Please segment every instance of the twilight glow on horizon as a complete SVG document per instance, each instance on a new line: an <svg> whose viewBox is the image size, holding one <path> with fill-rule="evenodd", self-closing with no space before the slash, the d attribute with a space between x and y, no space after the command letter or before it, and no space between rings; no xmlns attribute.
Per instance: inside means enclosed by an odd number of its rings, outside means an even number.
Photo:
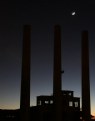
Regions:
<svg viewBox="0 0 95 121"><path fill-rule="evenodd" d="M36 105L36 96L43 95L51 95L53 92L53 50L54 36L53 38L54 30L54 25L58 23L61 27L62 31L61 36L62 34L62 69L64 70L64 74L62 76L62 90L70 90L74 91L74 96L81 98L81 32L84 30L88 30L89 34L89 45L90 65L89 63L90 69L90 79L91 101L91 113L95 116L95 96L94 92L95 82L95 63L94 65L95 59L95 17L94 13L95 9L95 2L90 1L85 4L85 2L69 2L57 0L54 2L47 0L46 1L40 0L41 1L36 0L29 2L24 1L20 1L12 2L8 2L0 1L0 17L1 15L0 22L0 109L18 109L20 106L20 97L21 69L22 51L23 25L28 24L32 25L31 36L31 106ZM74 10L76 10L75 16L69 14ZM85 10L84 8L85 5Z"/></svg>

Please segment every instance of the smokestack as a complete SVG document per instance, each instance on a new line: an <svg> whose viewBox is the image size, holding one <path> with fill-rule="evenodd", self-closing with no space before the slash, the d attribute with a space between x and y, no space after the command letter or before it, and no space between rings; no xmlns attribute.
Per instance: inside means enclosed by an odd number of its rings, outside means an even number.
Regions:
<svg viewBox="0 0 95 121"><path fill-rule="evenodd" d="M90 106L90 88L89 73L89 51L88 47L89 49L88 44L88 31L83 31L82 34L82 105L83 119L85 121L90 121L90 113L91 115Z"/></svg>
<svg viewBox="0 0 95 121"><path fill-rule="evenodd" d="M62 121L62 108L61 93L61 29L59 25L56 25L54 28L54 66L53 81L53 90L54 102L55 116L55 120L58 121Z"/></svg>
<svg viewBox="0 0 95 121"><path fill-rule="evenodd" d="M21 117L21 121L29 121L30 119L30 49L31 33L31 27L30 25L26 25L24 26L23 35L23 51L22 55L23 53L22 58L22 68L21 83L21 90L20 105Z"/></svg>

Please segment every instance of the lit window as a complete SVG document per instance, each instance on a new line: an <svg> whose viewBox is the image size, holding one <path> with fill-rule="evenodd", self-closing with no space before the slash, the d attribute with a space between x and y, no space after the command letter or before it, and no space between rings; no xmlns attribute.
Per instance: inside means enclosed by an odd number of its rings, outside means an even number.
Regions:
<svg viewBox="0 0 95 121"><path fill-rule="evenodd" d="M45 104L48 104L50 102L46 101L45 100Z"/></svg>
<svg viewBox="0 0 95 121"><path fill-rule="evenodd" d="M78 107L78 102L75 102L75 107Z"/></svg>
<svg viewBox="0 0 95 121"><path fill-rule="evenodd" d="M51 99L50 104L53 104L53 100L52 101Z"/></svg>
<svg viewBox="0 0 95 121"><path fill-rule="evenodd" d="M69 106L73 106L73 102L71 100L69 103Z"/></svg>
<svg viewBox="0 0 95 121"><path fill-rule="evenodd" d="M69 96L71 96L71 93L69 93Z"/></svg>

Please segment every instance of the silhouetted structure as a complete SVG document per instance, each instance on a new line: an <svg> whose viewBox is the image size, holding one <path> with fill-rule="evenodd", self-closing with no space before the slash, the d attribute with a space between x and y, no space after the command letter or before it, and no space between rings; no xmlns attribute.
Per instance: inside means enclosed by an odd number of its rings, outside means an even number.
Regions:
<svg viewBox="0 0 95 121"><path fill-rule="evenodd" d="M37 106L30 107L30 120L33 121L55 121L54 118L55 120L54 111L53 98L53 94L52 96L48 96L44 95L46 96L38 96L37 99ZM62 92L62 110L63 118L62 116L63 120L61 121L78 121L80 116L79 113L80 115L80 105L79 107L80 103L79 98L73 96L73 91L65 90L63 91ZM19 118L20 110L0 110L0 121L19 121Z"/></svg>
<svg viewBox="0 0 95 121"><path fill-rule="evenodd" d="M19 121L19 109L15 110L0 110L0 121Z"/></svg>
<svg viewBox="0 0 95 121"><path fill-rule="evenodd" d="M83 120L88 121L90 121L90 113L91 115L90 106L90 89L89 74L89 56L88 41L88 32L87 31L83 31L82 34L82 108L83 116Z"/></svg>
<svg viewBox="0 0 95 121"><path fill-rule="evenodd" d="M61 106L62 110L62 121L79 121L80 119L80 98L76 97L74 97L73 92L74 91L65 90L63 91L61 91L62 97L61 96L62 102L62 106L61 104L62 108ZM53 106L55 106L54 103L53 96L38 96L37 99L37 107L41 107L39 108L40 118L38 119L44 119L41 121L55 121L55 117L57 116L53 115L56 113L53 114L54 110L53 111Z"/></svg>
<svg viewBox="0 0 95 121"><path fill-rule="evenodd" d="M31 29L30 25L26 25L24 26L23 37L23 48L22 63L22 69L21 84L21 93L20 104L21 120L22 121L29 121L30 119L30 49L31 33Z"/></svg>
<svg viewBox="0 0 95 121"><path fill-rule="evenodd" d="M53 89L54 103L54 107L55 115L54 113L55 117L55 121L62 121L62 101L61 97L62 99L61 90L61 27L58 25L57 24L54 28L54 67L53 82Z"/></svg>
<svg viewBox="0 0 95 121"><path fill-rule="evenodd" d="M22 69L21 88L20 109L21 110L0 110L0 121L18 121L19 119L22 121L67 121L79 121L80 119L80 117L82 117L84 121L90 121L90 116L91 118L90 111L90 91L89 72L89 59L88 40L88 33L87 31L83 31L82 36L82 112L80 112L80 98L78 97L74 97L73 91L67 90L62 90L61 87L61 42L61 29L59 25L56 25L54 28L54 57L53 84L53 95L46 95L38 96L37 99L37 106L34 106L30 108L30 48L31 42L30 44L31 38L31 26L29 25L25 25L23 35L24 33L23 40L23 46L22 65Z"/></svg>

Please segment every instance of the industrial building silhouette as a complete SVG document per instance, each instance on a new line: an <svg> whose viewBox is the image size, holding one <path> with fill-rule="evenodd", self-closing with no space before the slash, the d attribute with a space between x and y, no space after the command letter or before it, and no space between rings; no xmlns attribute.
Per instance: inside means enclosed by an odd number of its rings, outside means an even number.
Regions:
<svg viewBox="0 0 95 121"><path fill-rule="evenodd" d="M31 50L30 43L31 39L30 36L31 30L31 26L29 25L25 25L24 28L23 46L22 65L21 88L20 105L20 109L15 111L16 112L12 113L10 112L10 118L7 116L7 121L11 119L15 121L20 119L20 121L80 121L78 120L90 121L91 119L90 99L90 89L89 70L89 56L88 37L88 33L87 31L83 31L82 34L82 43L81 41L82 47L81 51L82 57L82 71L81 69L82 75L82 114L80 111L80 98L78 97L74 97L74 92L70 90L62 90L61 87L61 75L64 71L61 68L61 28L59 25L55 25L54 30L54 56L53 75L53 95L43 95L37 96L37 105L30 108L30 48ZM9 113L5 113L7 114L5 116L8 114L9 115ZM82 117L82 119L79 118Z"/></svg>
<svg viewBox="0 0 95 121"><path fill-rule="evenodd" d="M66 120L80 120L80 102L79 98L77 98L73 97L73 92L67 91L62 91L61 86L61 71L62 73L61 66L61 27L58 25L57 24L54 28L54 64L53 69L54 67L53 74L53 96L41 96L37 98L37 106L41 106L40 107L41 110L39 111L41 114L40 119L44 121L43 117L44 117L44 112L46 117L45 120L61 121ZM90 93L89 74L89 61L88 42L88 35L87 31L84 31L82 34L82 108L83 114L82 119L88 121L90 120ZM25 70L27 68L29 68L29 64L28 66L27 63L26 58L27 58L29 62L29 51L26 51L25 47L26 48L30 48L30 45L27 46L27 42L29 41L30 43L30 37L27 36L29 36L27 33L29 26L27 26L24 40L26 40L26 43L23 52L24 50L24 55L26 54L25 58L23 58L23 62L25 62L26 64L26 66L24 70L22 69L22 81L24 81L24 84L21 85L26 89L29 89L29 85L30 74L26 74L26 78L25 82L23 76L25 75L25 71L27 73L30 73L30 70ZM22 91L27 94L28 97L25 103L27 105L23 105L23 110L21 110L21 116L23 116L23 121L28 121L29 116L30 112L27 113L27 108L29 111L29 106L30 94L29 90L28 91L24 90ZM49 109L50 105L52 105L52 113ZM21 95L21 99L23 100L27 97L23 97L22 99L22 92ZM22 68L24 66L22 62ZM26 112L25 115L23 112ZM52 104L49 102L53 102ZM22 101L21 104L22 106ZM28 86L27 84L28 82ZM43 113L41 113L42 111ZM24 114L24 116L22 115ZM46 107L48 108L45 108Z"/></svg>
<svg viewBox="0 0 95 121"><path fill-rule="evenodd" d="M62 113L62 121L70 121L68 120L75 121L79 121L80 119L80 98L76 97L74 97L73 92L74 91L67 90L63 90L65 91L61 91L62 95L62 106L61 104L62 108L61 106L62 110L61 109ZM56 117L55 114L55 108L53 102L54 104L54 97L52 96L48 96L44 95L46 96L38 96L37 99L37 107L41 108L40 109L39 112L40 114L39 119L43 119L43 121L53 121L57 120L54 118Z"/></svg>

